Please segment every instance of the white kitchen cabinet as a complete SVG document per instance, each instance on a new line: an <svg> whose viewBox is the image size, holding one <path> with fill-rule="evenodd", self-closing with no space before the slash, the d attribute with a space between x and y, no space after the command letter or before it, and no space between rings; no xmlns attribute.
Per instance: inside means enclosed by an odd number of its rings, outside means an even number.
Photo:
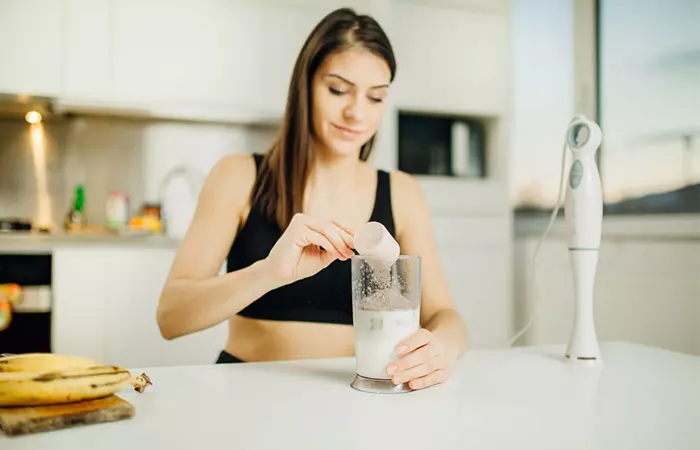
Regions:
<svg viewBox="0 0 700 450"><path fill-rule="evenodd" d="M175 249L165 248L151 248L131 249L110 249L110 261L114 268L108 283L108 299L105 310L106 316L106 360L111 363L129 367L205 364L213 364L225 344L227 337L227 324L223 323L210 329L168 341L161 336L156 320L156 310L161 291L175 255Z"/></svg>
<svg viewBox="0 0 700 450"><path fill-rule="evenodd" d="M442 217L488 217L510 215L511 209L506 184L497 180L478 180L454 177L426 176L415 176L419 181L427 199L432 214Z"/></svg>
<svg viewBox="0 0 700 450"><path fill-rule="evenodd" d="M208 330L170 341L165 340L160 334L156 319L156 310L160 294L175 254L175 248L143 246L106 246L93 247L70 246L54 250L53 271L54 299L52 336L54 352L87 356L106 363L129 367L201 364L213 363L226 340L228 326L224 323Z"/></svg>
<svg viewBox="0 0 700 450"><path fill-rule="evenodd" d="M495 348L504 347L512 335L511 259L510 224L509 219L500 217L478 218L435 217L433 223L436 243L440 258L455 306L466 323L468 331L468 344L470 348Z"/></svg>
<svg viewBox="0 0 700 450"><path fill-rule="evenodd" d="M458 8L462 10L467 10L479 12L502 13L507 13L510 5L510 0L391 0L396 4L428 5L428 6L441 8Z"/></svg>
<svg viewBox="0 0 700 450"><path fill-rule="evenodd" d="M53 296L52 319L52 349L54 353L78 355L102 361L106 358L106 337L105 333L107 296L110 273L110 255L104 248L84 247L69 247L54 249L52 261L52 282Z"/></svg>
<svg viewBox="0 0 700 450"><path fill-rule="evenodd" d="M2 68L0 72L0 93L21 95L44 96L56 96L60 88L61 52L61 3L57 1L35 0L0 0L0 59Z"/></svg>
<svg viewBox="0 0 700 450"><path fill-rule="evenodd" d="M237 103L241 105L251 106L258 91L257 79L250 67L258 56L253 38L257 27L261 25L258 10L247 3L212 0L154 0L145 2L140 0L121 0L112 3L113 46L112 51L115 100L156 105L217 104Z"/></svg>
<svg viewBox="0 0 700 450"><path fill-rule="evenodd" d="M62 0L63 4L62 19L63 32L62 41L63 51L61 64L62 70L61 96L64 101L79 102L88 102L92 100L102 101L108 98L112 90L110 68L110 0Z"/></svg>
<svg viewBox="0 0 700 450"><path fill-rule="evenodd" d="M392 40L398 62L398 68L395 84L396 106L401 109L442 112L458 114L499 115L506 111L510 102L510 38L508 13L502 12L498 13L460 7L434 6L404 2L393 4Z"/></svg>
<svg viewBox="0 0 700 450"><path fill-rule="evenodd" d="M264 25L257 30L255 43L258 47L259 57L255 58L250 68L258 79L259 89L255 94L257 103L265 110L277 112L281 116L284 111L286 104L290 82L294 65L305 41L315 26L331 9L319 6L309 7L288 6L280 4L268 7L260 7Z"/></svg>
<svg viewBox="0 0 700 450"><path fill-rule="evenodd" d="M647 236L636 237L629 234L622 238L616 238L604 233L600 250L594 290L594 313L597 336L600 341L623 340L700 356L700 243L695 236L684 238L680 236L656 238ZM548 343L568 343L574 316L574 287L570 256L566 242L561 236L550 236L543 244L537 257L534 274L530 262L540 235L519 235L515 245L516 266L516 306L518 327L524 326L537 304L538 314L531 327L518 343L529 345ZM637 224L651 229L651 219L630 218L630 222L636 219Z"/></svg>
<svg viewBox="0 0 700 450"><path fill-rule="evenodd" d="M157 0L146 2L138 0L122 0L113 3L113 54L114 100L125 103L150 105L166 108L192 107L230 108L275 116L282 115L292 66L307 34L319 16L320 8L287 7L282 5L261 5L247 1L228 2L219 0Z"/></svg>

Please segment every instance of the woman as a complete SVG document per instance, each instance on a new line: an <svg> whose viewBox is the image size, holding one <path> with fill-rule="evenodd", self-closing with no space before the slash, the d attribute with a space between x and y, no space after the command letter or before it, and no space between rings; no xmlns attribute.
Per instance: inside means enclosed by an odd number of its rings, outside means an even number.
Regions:
<svg viewBox="0 0 700 450"><path fill-rule="evenodd" d="M400 358L386 369L396 383L405 382L414 390L445 381L466 345L465 327L453 307L438 258L426 201L417 182L406 173L375 170L367 163L396 68L392 47L381 28L372 18L343 8L327 15L310 34L293 69L285 115L277 141L266 155L226 155L210 172L201 193L195 216L176 256L158 306L157 320L162 334L167 340L199 331L229 320L229 338L217 362L231 362L354 356L349 258L353 255L353 229L369 221L380 221L398 241L403 254L422 255L421 330L398 345ZM225 258L228 274L216 276Z"/></svg>

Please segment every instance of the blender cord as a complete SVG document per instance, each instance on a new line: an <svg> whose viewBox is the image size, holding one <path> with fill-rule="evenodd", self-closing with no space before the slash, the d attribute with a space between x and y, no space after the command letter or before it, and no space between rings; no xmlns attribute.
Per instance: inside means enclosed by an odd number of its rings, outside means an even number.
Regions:
<svg viewBox="0 0 700 450"><path fill-rule="evenodd" d="M567 143L565 138L562 154L561 167L561 172L559 184L559 192L557 198L557 203L551 215L549 223L544 233L538 242L533 254L530 266L530 270L526 287L528 290L534 289L535 275L536 271L535 268L536 258L542 245L555 221L563 200ZM533 310L527 323L511 340L508 347L512 347L515 342L530 328L536 315L540 305L540 297L537 296Z"/></svg>

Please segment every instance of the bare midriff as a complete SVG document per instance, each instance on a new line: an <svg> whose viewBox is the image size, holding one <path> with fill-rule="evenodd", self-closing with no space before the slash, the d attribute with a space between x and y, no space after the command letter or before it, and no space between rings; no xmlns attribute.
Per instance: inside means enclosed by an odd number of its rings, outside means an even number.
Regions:
<svg viewBox="0 0 700 450"><path fill-rule="evenodd" d="M229 335L225 350L230 354L246 362L341 357L354 356L354 340L353 327L349 325L252 319L240 316L233 316L229 321Z"/></svg>

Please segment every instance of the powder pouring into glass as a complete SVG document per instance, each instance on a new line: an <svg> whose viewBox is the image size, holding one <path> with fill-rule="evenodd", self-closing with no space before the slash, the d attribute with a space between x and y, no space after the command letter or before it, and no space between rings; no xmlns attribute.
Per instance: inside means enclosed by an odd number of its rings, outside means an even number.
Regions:
<svg viewBox="0 0 700 450"><path fill-rule="evenodd" d="M421 256L400 255L389 265L384 260L361 255L353 256L351 265L352 279L353 320L356 364L356 376L351 385L356 389L367 392L384 393L405 392L411 390L404 384L395 385L386 371L387 366L398 358L395 349L400 342L417 331L420 325Z"/></svg>

